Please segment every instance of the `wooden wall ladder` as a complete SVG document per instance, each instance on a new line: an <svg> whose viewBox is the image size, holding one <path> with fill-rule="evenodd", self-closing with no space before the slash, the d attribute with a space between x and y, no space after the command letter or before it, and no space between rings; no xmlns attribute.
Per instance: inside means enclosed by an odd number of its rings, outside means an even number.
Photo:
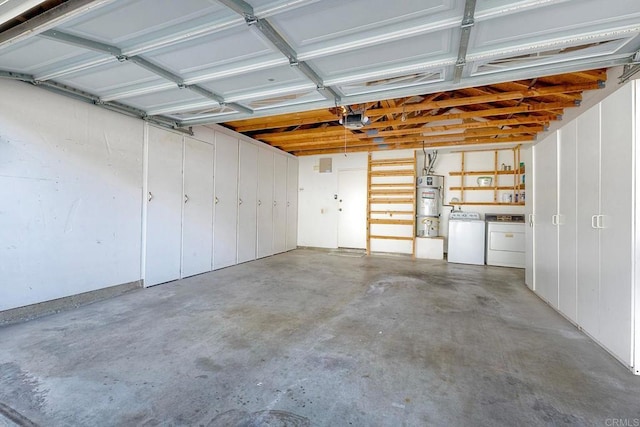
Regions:
<svg viewBox="0 0 640 427"><path fill-rule="evenodd" d="M417 173L416 156L415 151L413 157L372 159L372 153L368 154L367 235L366 250L368 256L371 252L371 241L376 239L407 241L411 241L411 253L415 258L416 202L416 183Z"/></svg>

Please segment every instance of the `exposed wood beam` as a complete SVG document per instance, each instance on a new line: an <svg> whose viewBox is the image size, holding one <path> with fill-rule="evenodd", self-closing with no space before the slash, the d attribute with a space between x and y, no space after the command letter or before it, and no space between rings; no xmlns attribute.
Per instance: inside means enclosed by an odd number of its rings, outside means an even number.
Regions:
<svg viewBox="0 0 640 427"><path fill-rule="evenodd" d="M281 115L256 119L251 119L225 123L238 132L248 132L285 127L290 127L329 122L338 121L339 117L335 114L327 110L316 110L308 112L293 114Z"/></svg>
<svg viewBox="0 0 640 427"><path fill-rule="evenodd" d="M557 120L559 116L551 115L543 116L529 116L498 120L476 121L469 123L463 123L447 125L438 125L407 129L403 129L399 131L394 131L380 132L376 135L369 135L365 133L354 134L350 133L360 139L365 138L389 135L406 134L420 134L438 132L444 132L461 129L471 129L494 128L505 126L516 126L526 124L547 124L551 121ZM314 138L304 137L293 140L287 138L286 140L273 138L273 139L262 138L263 140L275 146L284 147L295 143L331 141L331 140L348 138L343 131L341 134L335 134L322 138Z"/></svg>
<svg viewBox="0 0 640 427"><path fill-rule="evenodd" d="M448 139L458 139L462 137L470 138L503 136L534 135L544 130L544 126L530 126L532 127L521 126L521 127L506 129L489 129L465 131L460 133L443 134L432 136L418 136L395 138L385 138L381 144L404 142L419 142L442 141ZM282 149L289 152L294 151L303 151L324 148L339 148L344 146L345 141L338 138L320 143L316 142L307 142L288 145ZM363 139L347 139L347 144L351 146L357 146L377 144L372 137Z"/></svg>
<svg viewBox="0 0 640 427"><path fill-rule="evenodd" d="M334 154L339 153L379 151L386 151L400 149L411 149L422 148L422 143L396 144L384 144L383 142L382 147L376 143L372 146L350 147L333 149L327 150L321 150L323 149L295 152L291 153L297 156L303 156L325 154ZM425 145L425 148L429 149L449 146L468 145L493 144L514 143L520 143L531 142L535 138L528 136L521 137L489 138L463 139L456 141L451 141L433 142Z"/></svg>
<svg viewBox="0 0 640 427"><path fill-rule="evenodd" d="M559 103L554 103L531 105L523 105L516 107L497 108L477 111L472 111L460 113L450 113L439 115L432 115L422 116L415 118L408 118L404 123L400 120L389 122L372 123L362 130L386 128L395 125L420 125L443 120L462 119L480 117L502 116L521 113L540 112L556 112L556 114L562 114L562 109L577 106L572 102L561 102ZM264 133L253 135L254 138L266 141L283 141L303 139L334 135L344 135L345 129L341 126L332 126L322 129L307 129L284 133L277 134L271 133Z"/></svg>
<svg viewBox="0 0 640 427"><path fill-rule="evenodd" d="M535 134L543 130L548 124L548 122L543 122L534 128L540 130L532 130L532 127L522 126L518 126L508 129L500 129L494 125L490 126L469 128L459 127L442 131L426 134L422 132L404 133L393 133L388 135L371 137L365 134L351 135L346 135L343 137L338 136L331 138L323 138L292 142L284 143L272 143L271 145L278 147L286 151L299 148L320 145L340 144L345 142L372 141L376 138L384 138L385 141L391 138L403 138L419 140L432 137L435 138L441 138L447 136L451 136L460 135L466 132L476 131L482 133L486 136L491 136L500 134L517 133ZM484 130L489 129L489 131Z"/></svg>
<svg viewBox="0 0 640 427"><path fill-rule="evenodd" d="M557 85L536 89L504 92L467 97L452 98L438 101L432 100L414 104L409 104L399 107L380 108L367 110L367 115L372 118L396 113L411 112L456 107L478 104L483 104L508 100L517 100L527 98L533 98L565 93L580 92L586 90L594 90L602 87L600 81L586 83ZM226 123L238 132L248 132L274 128L333 121L338 119L336 115L327 110L316 110L308 114L316 114L314 122L309 115L305 117L309 120L302 120L298 117L292 117L292 115L284 115Z"/></svg>

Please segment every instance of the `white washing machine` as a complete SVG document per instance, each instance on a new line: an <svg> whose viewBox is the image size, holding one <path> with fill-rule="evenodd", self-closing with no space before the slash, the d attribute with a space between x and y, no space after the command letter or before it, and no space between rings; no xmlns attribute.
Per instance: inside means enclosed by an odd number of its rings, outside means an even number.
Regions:
<svg viewBox="0 0 640 427"><path fill-rule="evenodd" d="M454 211L449 215L448 250L447 258L449 262L455 263L485 265L485 223L478 212L470 212Z"/></svg>
<svg viewBox="0 0 640 427"><path fill-rule="evenodd" d="M526 248L524 215L514 214L486 214L485 218L487 225L486 260L487 265L491 265L518 268L525 268L525 250Z"/></svg>

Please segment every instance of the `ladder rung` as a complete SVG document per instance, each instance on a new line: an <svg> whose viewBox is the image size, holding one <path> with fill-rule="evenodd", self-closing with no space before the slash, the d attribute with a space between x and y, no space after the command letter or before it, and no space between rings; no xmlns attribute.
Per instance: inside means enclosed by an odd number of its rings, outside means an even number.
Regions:
<svg viewBox="0 0 640 427"><path fill-rule="evenodd" d="M415 158L397 158L395 159L385 159L371 160L371 166L380 166L401 165L415 165Z"/></svg>
<svg viewBox="0 0 640 427"><path fill-rule="evenodd" d="M414 225L414 221L413 220L391 219L369 219L369 223L372 224L377 224L396 225Z"/></svg>
<svg viewBox="0 0 640 427"><path fill-rule="evenodd" d="M411 196L413 195L415 190L411 189L372 189L370 192L371 195L404 195Z"/></svg>
<svg viewBox="0 0 640 427"><path fill-rule="evenodd" d="M397 240L402 240L413 241L414 237L393 236L380 235L370 235L370 239L378 239Z"/></svg>
<svg viewBox="0 0 640 427"><path fill-rule="evenodd" d="M412 198L369 198L370 205L371 204L403 204L414 203L416 199Z"/></svg>
<svg viewBox="0 0 640 427"><path fill-rule="evenodd" d="M414 215L413 211L409 211L391 210L372 210L371 209L370 214L382 214L403 215Z"/></svg>
<svg viewBox="0 0 640 427"><path fill-rule="evenodd" d="M415 190L416 186L415 183L411 182L409 183L373 183L371 184L371 188L382 188L395 187L393 188L400 187L408 187Z"/></svg>
<svg viewBox="0 0 640 427"><path fill-rule="evenodd" d="M371 171L370 176L374 177L377 176L413 176L415 175L415 171L411 169L397 169L393 170L381 170Z"/></svg>

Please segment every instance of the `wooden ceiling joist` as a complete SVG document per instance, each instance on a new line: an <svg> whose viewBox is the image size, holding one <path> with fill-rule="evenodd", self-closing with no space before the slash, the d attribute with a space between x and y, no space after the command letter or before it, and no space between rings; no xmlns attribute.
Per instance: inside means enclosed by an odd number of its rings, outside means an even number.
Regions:
<svg viewBox="0 0 640 427"><path fill-rule="evenodd" d="M582 98L582 91L600 89L606 78L606 70L600 69L507 82L503 82L480 87L461 88L456 90L355 104L343 107L240 120L226 123L228 127L296 155L326 154L344 152L346 143L347 152L372 151L383 149L421 148L423 143L430 147L443 146L488 144L531 141L553 121L561 117L565 109L578 106ZM370 118L370 122L361 129L348 129L338 123L343 111L362 112Z"/></svg>

